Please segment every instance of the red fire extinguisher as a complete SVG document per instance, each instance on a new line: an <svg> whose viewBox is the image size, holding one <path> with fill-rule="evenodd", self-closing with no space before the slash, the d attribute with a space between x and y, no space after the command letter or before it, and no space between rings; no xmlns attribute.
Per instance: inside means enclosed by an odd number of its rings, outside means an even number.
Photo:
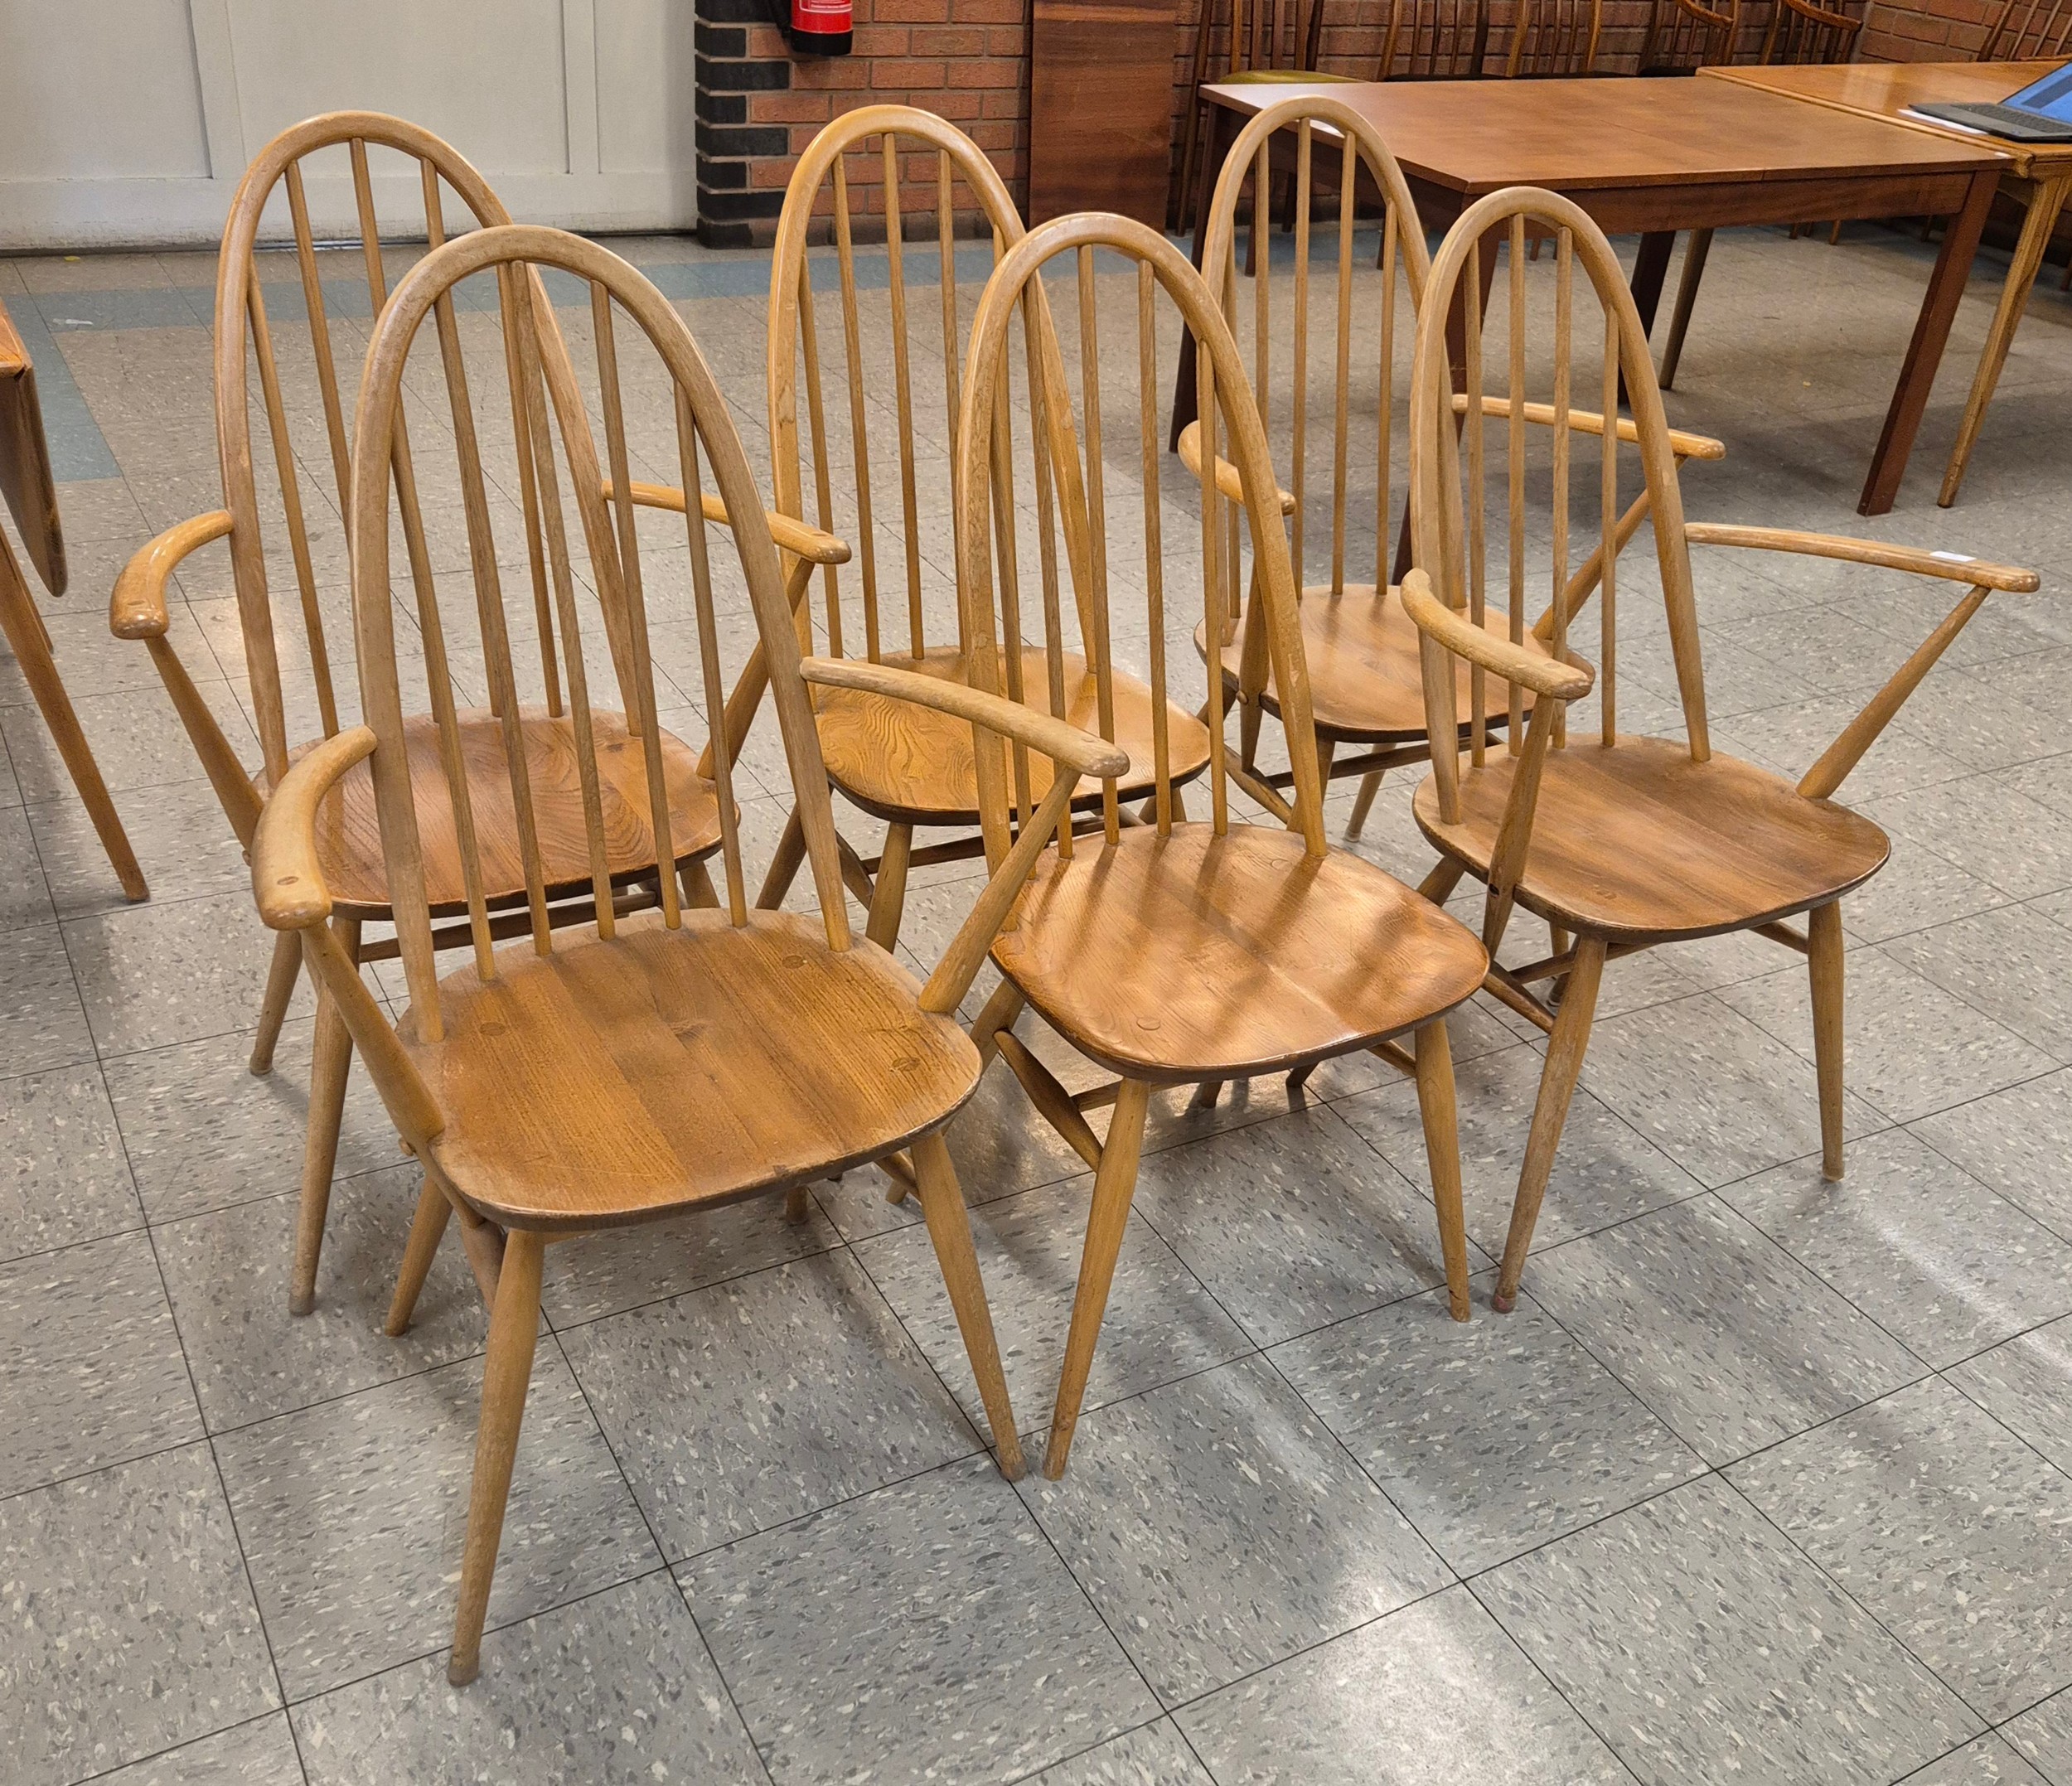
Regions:
<svg viewBox="0 0 2072 1786"><path fill-rule="evenodd" d="M853 14L851 0L771 0L772 9L795 55L830 56L848 55L851 51Z"/></svg>

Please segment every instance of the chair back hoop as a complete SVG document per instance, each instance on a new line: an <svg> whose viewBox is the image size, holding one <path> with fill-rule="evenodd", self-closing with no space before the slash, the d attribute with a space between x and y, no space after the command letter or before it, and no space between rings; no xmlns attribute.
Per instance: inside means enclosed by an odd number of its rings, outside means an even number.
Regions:
<svg viewBox="0 0 2072 1786"><path fill-rule="evenodd" d="M220 255L215 310L215 412L225 505L233 519L230 549L248 675L266 772L274 782L287 771L289 743L254 469L247 362L257 364L286 538L299 597L309 673L323 735L334 735L340 724L305 501L322 513L332 499L322 487L303 496L278 351L254 256L268 204L284 183L341 531L351 479L347 429L303 172L307 158L331 147L347 148L370 315L378 313L387 293L367 151L370 144L412 157L418 162L428 240L435 247L446 238L441 183L457 195L477 227L507 223L509 215L482 176L451 145L413 123L375 112L341 111L317 116L288 128L264 147L246 170L232 201ZM401 433L394 475L416 570L429 575L419 497Z"/></svg>
<svg viewBox="0 0 2072 1786"><path fill-rule="evenodd" d="M1602 0L1519 0L1504 69L1506 78L1554 78L1581 76L1594 73L1602 32Z"/></svg>
<svg viewBox="0 0 2072 1786"><path fill-rule="evenodd" d="M1315 532L1308 523L1309 379L1312 201L1319 172L1338 194L1334 403L1332 419L1331 588L1336 593L1345 587L1349 419L1353 386L1351 329L1357 167L1363 166L1382 195L1377 409L1374 583L1384 584L1391 524L1399 269L1411 298L1408 334L1414 330L1430 270L1430 250L1407 182L1377 129L1339 97L1314 94L1295 95L1269 106L1248 120L1232 145L1211 199L1203 265L1234 335L1241 327L1237 279L1237 210L1248 179L1254 196L1250 225L1260 273L1252 292L1254 345L1250 378L1262 424L1271 438L1274 392L1280 387L1274 359L1275 328L1266 266L1271 138L1287 130L1295 134L1294 290L1288 323L1291 495L1295 496L1291 553L1296 589L1306 588L1306 546Z"/></svg>
<svg viewBox="0 0 2072 1786"><path fill-rule="evenodd" d="M1531 416L1550 425L1549 606L1532 632L1556 657L1571 661L1568 627L1594 593L1600 607L1600 659L1595 667L1601 735L1608 745L1616 735L1616 571L1619 551L1650 516L1689 746L1694 762L1710 755L1697 621L1676 462L1647 340L1618 259L1595 221L1569 199L1538 189L1512 187L1487 196L1464 212L1440 245L1421 317L1412 369L1410 453L1414 562L1428 574L1439 599L1480 627L1484 617L1489 550L1484 436L1489 419L1502 421L1509 626L1513 643L1523 646L1523 612L1528 599L1526 424L1528 413L1525 249L1530 225L1556 239L1551 404ZM1475 281L1483 238L1503 230L1510 263L1500 390L1485 390L1482 310ZM1573 400L1574 267L1580 264L1604 313L1602 384L1594 415ZM1571 569L1571 438L1595 433L1600 440L1598 544L1577 569ZM1644 487L1622 508L1618 473L1619 382L1624 376ZM1478 667L1470 677L1469 754L1479 766L1487 748L1484 675ZM1450 671L1435 695L1427 644L1426 696L1435 738L1447 734L1455 699ZM1435 750L1434 771L1443 813L1456 811L1455 754ZM1445 320L1455 302L1462 302L1467 322L1462 365L1452 365ZM1505 748L1522 749L1522 699L1512 687ZM1450 729L1457 737L1463 722L1454 710ZM1557 714L1552 743L1564 742Z"/></svg>
<svg viewBox="0 0 2072 1786"><path fill-rule="evenodd" d="M776 510L851 540L864 630L862 656L883 661L877 526L882 519L872 484L869 418L883 413L883 386L869 384L859 307L849 154L874 137L881 139L879 168L886 227L901 539L910 656L919 659L927 648L913 385L914 365L903 253L903 157L932 149L933 189L913 209L933 209L939 260L944 438L953 438L958 409L961 338L954 237L956 182L961 181L991 234L994 262L1023 236L1024 225L1011 196L990 158L968 136L938 115L911 106L881 104L842 114L818 133L795 167L787 186L772 254L766 371ZM840 322L850 442L850 513L839 515L807 241L825 188L830 185L840 295ZM822 570L828 651L834 656L853 655L858 641L845 629L841 578L833 564ZM798 410L802 356L815 510L806 514ZM794 583L801 637L809 637L803 578Z"/></svg>
<svg viewBox="0 0 2072 1786"><path fill-rule="evenodd" d="M1829 65L1850 61L1863 19L1812 0L1776 0L1758 61L1763 65Z"/></svg>
<svg viewBox="0 0 2072 1786"><path fill-rule="evenodd" d="M1392 0L1376 79L1445 80L1479 78L1485 74L1491 23L1489 0Z"/></svg>
<svg viewBox="0 0 2072 1786"><path fill-rule="evenodd" d="M2072 0L2007 0L1981 46L1978 59L1982 61L2041 60L2072 53Z"/></svg>
<svg viewBox="0 0 2072 1786"><path fill-rule="evenodd" d="M1295 788L1292 821L1311 857L1324 854L1320 774L1291 565L1266 439L1237 346L1206 283L1169 240L1140 223L1111 214L1087 213L1057 219L1029 233L1003 260L985 287L973 327L958 433L957 580L970 675L975 686L1042 704L1019 685L1023 631L1012 562L1012 491L993 470L1005 429L1010 325L1017 313L1039 334L1040 378L1031 382L1031 447L1038 494L1054 480L1089 675L1096 682L1099 730L1114 741L1108 566L1094 253L1104 249L1135 265L1137 381L1156 824L1169 832L1175 804L1167 747L1163 540L1159 514L1161 409L1154 296L1162 289L1195 341L1203 436L1199 477L1205 636L1220 637L1225 623L1223 554L1237 547L1214 472L1219 450L1236 467ZM1082 409L1077 432L1046 312L1025 303L1048 263L1070 252L1077 257ZM1009 846L1009 796L1002 741L988 736L977 750L979 801L989 859L999 863ZM1222 701L1206 701L1213 821L1219 835L1228 829ZM1048 601L1042 621L1051 713L1064 712L1060 608ZM1115 782L1104 787L1105 834L1115 840L1119 820ZM1023 823L1033 812L1019 762L1015 777ZM1070 853L1070 826L1059 826L1059 849ZM1048 526L1048 502L1038 500L1038 526ZM1212 652L1208 689L1221 680Z"/></svg>
<svg viewBox="0 0 2072 1786"><path fill-rule="evenodd" d="M669 777L656 700L638 539L629 524L615 530L585 403L567 354L540 351L539 336L555 327L542 269L587 282L614 482L626 488L627 462L613 316L627 316L653 349L674 396L674 473L680 482L706 713L724 710L700 466L707 465L726 512L770 676L830 947L850 945L825 773L799 669L800 655L767 520L738 438L705 362L677 313L641 273L599 245L554 229L505 224L472 232L428 254L399 283L377 322L360 383L351 505L354 612L363 710L377 741L371 761L388 887L419 1035L435 1040L440 1024L418 801L406 743L391 600L387 464L402 431L402 381L413 344L428 313L448 311L453 288L475 273L495 273L508 361L520 370L510 419L518 459L532 466L553 563L556 611L568 670L567 746L576 759L597 934L609 938L616 923L597 734L600 719L623 727L627 748L638 750L665 923L680 924ZM552 951L530 778L538 759L521 735L499 588L478 575L475 592L490 685L505 697L497 709L535 952ZM450 682L427 675L480 978L496 977L470 788ZM591 699L561 503L564 474L614 646L622 710ZM712 751L729 920L748 922L725 728L714 725ZM468 508L487 516L469 410L458 456ZM435 671L445 653L435 605L424 645ZM479 540L493 567L494 540Z"/></svg>

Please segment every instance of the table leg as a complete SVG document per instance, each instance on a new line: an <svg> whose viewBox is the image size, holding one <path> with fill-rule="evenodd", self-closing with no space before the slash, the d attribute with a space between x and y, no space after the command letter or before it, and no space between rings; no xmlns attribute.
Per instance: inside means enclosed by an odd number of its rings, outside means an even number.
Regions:
<svg viewBox="0 0 2072 1786"><path fill-rule="evenodd" d="M2031 193L2026 218L2009 269L1989 336L1972 385L1962 423L1937 501L1946 508L1955 501L1971 454L2060 212L2072 191L2072 173L2036 183Z"/></svg>
<svg viewBox="0 0 2072 1786"><path fill-rule="evenodd" d="M1648 231L1642 235L1631 278L1630 289L1639 314L1643 339L1650 336L1675 240L1675 231ZM1622 407L1628 404L1628 396L1622 368L1618 394Z"/></svg>
<svg viewBox="0 0 2072 1786"><path fill-rule="evenodd" d="M1892 508L1999 177L1996 172L1984 172L1974 176L1963 207L1950 220L1859 501L1858 512L1867 516L1885 514Z"/></svg>
<svg viewBox="0 0 2072 1786"><path fill-rule="evenodd" d="M1457 392L1464 387L1466 370L1466 315L1464 293L1457 287L1454 301L1448 313L1447 335L1451 386ZM1485 319L1500 247L1506 238L1508 225L1485 232L1478 244L1478 301L1480 313ZM1411 567L1413 549L1409 493L1406 490L1395 563L1390 581L1399 586L1405 573ZM1456 424L1457 431L1464 423L1464 416Z"/></svg>
<svg viewBox="0 0 2072 1786"><path fill-rule="evenodd" d="M1192 263L1198 272L1203 267L1211 196L1224 161L1243 123L1237 113L1228 106L1210 104L1212 124L1207 148L1201 161L1195 202ZM1180 433L1197 416L1195 340L1190 332L1184 332L1176 370L1169 450L1177 452Z"/></svg>

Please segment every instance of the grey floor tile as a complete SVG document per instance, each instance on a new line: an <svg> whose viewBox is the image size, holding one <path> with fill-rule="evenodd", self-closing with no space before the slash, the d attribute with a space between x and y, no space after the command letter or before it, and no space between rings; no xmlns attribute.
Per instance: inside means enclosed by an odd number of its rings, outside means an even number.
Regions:
<svg viewBox="0 0 2072 1786"><path fill-rule="evenodd" d="M1713 994L1609 1019L1595 1027L1581 1083L1697 1180L1714 1186L1820 1150L1815 1074L1811 1063ZM1852 1092L1845 1104L1845 1134L1860 1135L1886 1125L1886 1120Z"/></svg>
<svg viewBox="0 0 2072 1786"><path fill-rule="evenodd" d="M1797 1162L1721 1189L1720 1197L1932 1365L1945 1365L2072 1309L2072 1246L1906 1131L1895 1129L1867 1138L1849 1150L1847 1177L1839 1184L1823 1181L1817 1161Z"/></svg>
<svg viewBox="0 0 2072 1786"><path fill-rule="evenodd" d="M964 1462L709 1554L678 1570L690 1607L777 1786L830 1779L898 1778L954 1782L1011 1779L1152 1718L1158 1705L1099 1621L1026 1509L988 1459Z"/></svg>
<svg viewBox="0 0 2072 1786"><path fill-rule="evenodd" d="M1488 1309L1488 1278L1479 1280L1474 1319L1455 1324L1438 1293L1393 1306L1275 1348L1272 1361L1455 1571L1468 1575L1702 1473L1704 1463L1527 1296L1508 1316Z"/></svg>
<svg viewBox="0 0 2072 1786"><path fill-rule="evenodd" d="M0 1081L0 1261L68 1245L140 1226L143 1217L99 1070L85 1065Z"/></svg>
<svg viewBox="0 0 2072 1786"><path fill-rule="evenodd" d="M1886 1783L1980 1732L1982 1721L1724 1483L1711 1478L1687 1486L1516 1561L1478 1580L1475 1590L1509 1632L1644 1782Z"/></svg>
<svg viewBox="0 0 2072 1786"><path fill-rule="evenodd" d="M1030 1786L1215 1786L1174 1724L1169 1720L1161 1721L1115 1738L1081 1755L1058 1764L1035 1777Z"/></svg>
<svg viewBox="0 0 2072 1786"><path fill-rule="evenodd" d="M393 1783L494 1779L502 1786L630 1786L665 1781L724 1786L762 1782L766 1776L680 1595L666 1575L655 1574L487 1635L478 1681L457 1694L446 1685L443 1657L428 1658L341 1688L297 1707L293 1716L312 1786L393 1786Z"/></svg>
<svg viewBox="0 0 2072 1786"><path fill-rule="evenodd" d="M27 808L0 805L0 932L52 924L56 916L49 885L36 848Z"/></svg>
<svg viewBox="0 0 2072 1786"><path fill-rule="evenodd" d="M103 1777L104 1786L303 1786L303 1769L287 1714L275 1713L143 1760Z"/></svg>
<svg viewBox="0 0 2072 1786"><path fill-rule="evenodd" d="M116 798L141 789L201 778L199 762L176 711L162 690L132 690L76 697L73 704L107 787ZM37 709L32 705L0 706L0 727L26 800L32 802L75 797L69 776ZM239 759L250 767L260 759L256 736L240 710L231 683L211 679L208 666L196 666L198 690Z"/></svg>
<svg viewBox="0 0 2072 1786"><path fill-rule="evenodd" d="M2047 816L2050 810L2009 785L2002 774L1985 774L1922 788L1863 803L1863 811L1889 832L1901 834L2017 899L2033 898L2072 883L2072 844Z"/></svg>
<svg viewBox="0 0 2072 1786"><path fill-rule="evenodd" d="M1906 1778L1905 1786L2042 1786L2041 1777L1997 1734L1989 1734L1978 1739Z"/></svg>
<svg viewBox="0 0 2072 1786"><path fill-rule="evenodd" d="M1677 1434L1716 1466L1924 1376L1920 1361L1756 1230L1709 1198L1660 1211L1542 1256L1525 1280L1532 1296L1613 1371Z"/></svg>
<svg viewBox="0 0 2072 1786"><path fill-rule="evenodd" d="M1965 1001L1938 986L1895 958L1898 944L1852 952L1847 961L1844 1003L1845 1079L1851 1091L1894 1122L1909 1120L2050 1070L2054 1058ZM1721 998L1794 1049L1811 1066L1813 1053L1813 1019L1803 968L1724 990Z"/></svg>
<svg viewBox="0 0 2072 1786"><path fill-rule="evenodd" d="M2072 1475L2072 1316L2042 1326L1953 1367L1945 1373L1950 1380L2037 1450Z"/></svg>
<svg viewBox="0 0 2072 1786"><path fill-rule="evenodd" d="M2072 1060L2072 969L2066 950L2036 947L2039 928L2035 913L2021 906L2002 906L1928 929L1887 945L1886 952L1995 1019L2058 1061Z"/></svg>
<svg viewBox="0 0 2072 1786"><path fill-rule="evenodd" d="M1733 1468L1730 1479L1857 1600L1989 1721L1999 1721L2072 1680L2072 1481L1949 1384L1932 1381L1915 1386Z"/></svg>
<svg viewBox="0 0 2072 1786"><path fill-rule="evenodd" d="M1452 1574L1269 1364L1246 1358L1092 1414L1081 1423L1067 1474L1058 1483L1032 1477L1021 1491L1080 1583L1153 1687L1169 1705L1181 1704L1450 1584Z"/></svg>
<svg viewBox="0 0 2072 1786"><path fill-rule="evenodd" d="M1018 1423L1025 1432L1047 1427L1054 1400L1084 1238L1092 1175L985 1206L972 1212L973 1237ZM1088 1410L1254 1349L1244 1333L1142 1217L1133 1214L1125 1236L1083 1405ZM984 1412L926 1230L913 1227L857 1244L855 1253L971 1418L982 1424Z"/></svg>
<svg viewBox="0 0 2072 1786"><path fill-rule="evenodd" d="M117 801L118 811L156 901L174 901L202 894L236 892L249 899L250 873L241 847L209 783L197 781L124 794ZM94 911L123 910L124 897L85 809L75 798L36 802L25 808L60 915L69 917Z"/></svg>
<svg viewBox="0 0 2072 1786"><path fill-rule="evenodd" d="M2005 1726L2005 1735L2016 1748L2055 1786L2072 1779L2072 1689L2060 1693L2011 1721Z"/></svg>
<svg viewBox="0 0 2072 1786"><path fill-rule="evenodd" d="M0 1407L0 1494L16 1493L196 1439L202 1430L186 1367L148 1237L140 1230L0 1266L0 1378L8 1387Z"/></svg>
<svg viewBox="0 0 2072 1786"><path fill-rule="evenodd" d="M0 935L0 985L7 990L7 1021L0 1026L0 1078L93 1060L94 1049L74 971L58 927L46 927Z"/></svg>
<svg viewBox="0 0 2072 1786"><path fill-rule="evenodd" d="M109 1090L144 1209L154 1222L191 1215L295 1190L299 1185L306 1133L312 1024L293 1019L283 1029L270 1075L254 1077L246 1068L253 1041L249 1029L112 1060L105 1067ZM395 1132L362 1065L356 1061L350 1078L335 1171L339 1180L394 1166L400 1157Z"/></svg>
<svg viewBox="0 0 2072 1786"><path fill-rule="evenodd" d="M564 1329L839 1246L841 1237L821 1210L813 1207L806 1222L793 1224L784 1219L782 1198L767 1197L700 1212L671 1221L598 1232L549 1251L542 1301L550 1321Z"/></svg>
<svg viewBox="0 0 2072 1786"><path fill-rule="evenodd" d="M971 1454L980 1441L869 1277L845 1251L835 1251L729 1281L574 1329L563 1337L572 1366L670 1561L716 1546Z"/></svg>
<svg viewBox="0 0 2072 1786"><path fill-rule="evenodd" d="M257 1020L271 958L273 937L259 922L248 890L135 908L71 921L64 927L65 945L75 969L96 1045L103 1054L117 1055L162 1048L250 1028ZM315 1008L307 975L303 975L289 1008L291 1016L308 1016Z"/></svg>
<svg viewBox="0 0 2072 1786"><path fill-rule="evenodd" d="M1329 1106L1319 1106L1146 1157L1141 1163L1135 1207L1258 1344L1266 1344L1420 1291L1445 1280L1437 1224L1430 1193L1389 1164Z"/></svg>
<svg viewBox="0 0 2072 1786"><path fill-rule="evenodd" d="M0 1626L0 1775L22 1786L56 1786L152 1755L262 1714L280 1703L264 1634L240 1556L237 1537L207 1446L196 1445L0 1502L0 1582L4 1582L8 1617Z"/></svg>
<svg viewBox="0 0 2072 1786"><path fill-rule="evenodd" d="M1589 1092L1580 1087L1571 1103L1535 1232L1533 1246L1537 1251L1700 1192L1704 1187ZM1513 1047L1457 1066L1458 1127L1469 1232L1472 1241L1492 1261L1503 1251L1545 1056L1537 1048ZM1416 1087L1406 1082L1334 1106L1359 1133L1429 1196L1430 1181Z"/></svg>
<svg viewBox="0 0 2072 1786"><path fill-rule="evenodd" d="M2068 1150L2072 1149L2072 1072L2060 1072L1944 1111L1911 1125L1911 1132L2061 1235L2072 1238L2072 1175L2064 1169Z"/></svg>
<svg viewBox="0 0 2072 1786"><path fill-rule="evenodd" d="M485 1343L487 1320L474 1279L450 1231L419 1301L409 1333L389 1338L381 1329L423 1180L419 1168L406 1164L337 1183L329 1205L315 1310L303 1318L288 1313L288 1290L298 1198L292 1194L161 1225L152 1233L205 1419L213 1432L244 1425L477 1353Z"/></svg>
<svg viewBox="0 0 2072 1786"><path fill-rule="evenodd" d="M1910 838L1893 838L1892 854L1883 870L1842 901L1845 932L1852 937L1875 943L1947 922L1968 914L2013 903L2010 896L1958 865L1948 861Z"/></svg>
<svg viewBox="0 0 2072 1786"><path fill-rule="evenodd" d="M292 1701L445 1647L450 1639L479 1409L481 1364L471 1360L281 1417L216 1440L216 1449L283 1681ZM549 1340L537 1353L489 1609L491 1626L507 1624L656 1568L661 1560L574 1382Z"/></svg>
<svg viewBox="0 0 2072 1786"><path fill-rule="evenodd" d="M1510 1786L1559 1781L1561 1786L1628 1786L1630 1775L1464 1588L1455 1587L1232 1687L1178 1714L1182 1728L1221 1786L1410 1786L1455 1779Z"/></svg>

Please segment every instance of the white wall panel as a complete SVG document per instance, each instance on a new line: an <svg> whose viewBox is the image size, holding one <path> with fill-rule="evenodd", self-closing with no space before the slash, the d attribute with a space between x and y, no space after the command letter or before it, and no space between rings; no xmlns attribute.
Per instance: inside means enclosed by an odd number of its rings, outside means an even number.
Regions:
<svg viewBox="0 0 2072 1786"><path fill-rule="evenodd" d="M207 177L210 167L187 0L0 0L0 180Z"/></svg>

